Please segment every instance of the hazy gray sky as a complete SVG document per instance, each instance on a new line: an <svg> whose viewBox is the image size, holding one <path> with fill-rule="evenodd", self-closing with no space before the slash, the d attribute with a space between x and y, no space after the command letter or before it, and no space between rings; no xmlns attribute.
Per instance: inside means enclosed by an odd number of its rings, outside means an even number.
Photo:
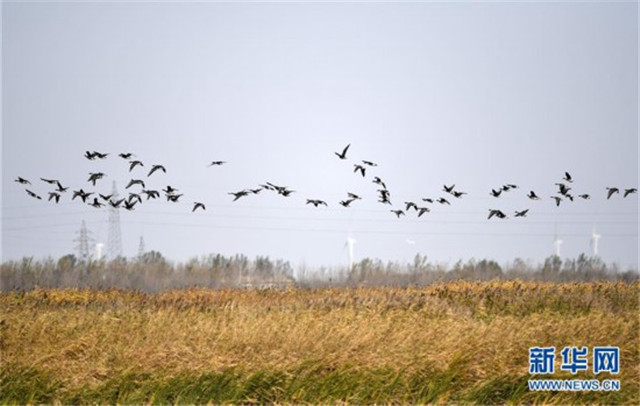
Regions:
<svg viewBox="0 0 640 406"><path fill-rule="evenodd" d="M638 266L638 196L605 198L605 186L638 187L638 6L636 2L338 3L167 3L2 2L2 260L17 259L25 255L58 257L73 251L75 234L84 218L97 241L108 242L107 210L88 207L65 196L59 205L31 199L14 179L19 175L32 181L32 190L46 197L49 186L37 178L54 177L74 189L94 190L86 181L90 170L108 173L95 190L109 193L113 179L122 191L130 177L127 163L114 155L130 150L146 164L144 171L135 168L133 177L146 179L150 188L178 187L185 195L181 203L171 204L162 199L120 214L124 255L135 256L141 234L147 246L178 262L207 253L266 255L312 266L346 264L346 236L354 237L356 261L364 257L408 261L418 252L439 263L487 257L504 263L518 257L538 262L553 253L555 234L563 241L563 258L590 251L592 226L601 234L600 255L608 262ZM432 205L432 212L418 219L414 213L398 219L378 200L372 175L385 180L396 209L406 200L448 196L452 206ZM574 176L573 193L590 193L593 199L556 206L550 198L566 170ZM266 192L235 201L227 194L268 181L297 190L289 199ZM353 164L364 158L379 163L364 178L353 173ZM496 200L488 192L507 182L521 187ZM347 210L338 205L349 190L365 197ZM86 149L112 153L106 161L88 161L82 156ZM441 192L445 182L469 194L458 200ZM511 219L487 221L488 208L503 209ZM168 173L145 177L152 163L165 163ZM306 197L328 200L329 208L305 206ZM351 143L347 161L341 161L332 153ZM192 201L205 202L208 211L191 213ZM513 210L530 209L527 219L513 219ZM543 200L535 203L524 196L532 188ZM222 167L206 168L211 159L229 161Z"/></svg>

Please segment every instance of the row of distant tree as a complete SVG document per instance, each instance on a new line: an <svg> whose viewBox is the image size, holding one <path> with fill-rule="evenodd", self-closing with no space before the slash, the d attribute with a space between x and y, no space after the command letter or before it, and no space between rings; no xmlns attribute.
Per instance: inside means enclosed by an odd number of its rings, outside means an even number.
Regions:
<svg viewBox="0 0 640 406"><path fill-rule="evenodd" d="M482 281L487 280L525 280L558 282L607 280L632 282L640 279L640 275L637 270L621 270L617 265L607 265L598 257L592 257L582 254L577 258L563 260L556 256L549 257L541 264L534 264L518 259L504 266L492 260L470 260L465 263L459 261L452 266L429 262L426 256L418 254L411 263L385 262L375 259L365 258L350 268L323 268L311 270L303 266L294 271L289 262L259 256L251 260L244 255L226 256L214 254L175 264L167 260L158 251L150 251L134 259L118 258L111 261L80 261L73 255L66 255L57 260L50 258L41 261L30 258L3 263L0 270L0 290L4 291L40 288L113 288L155 291L192 287L223 288L257 288L280 287L295 285L306 287L332 286L422 286L438 282L454 280Z"/></svg>

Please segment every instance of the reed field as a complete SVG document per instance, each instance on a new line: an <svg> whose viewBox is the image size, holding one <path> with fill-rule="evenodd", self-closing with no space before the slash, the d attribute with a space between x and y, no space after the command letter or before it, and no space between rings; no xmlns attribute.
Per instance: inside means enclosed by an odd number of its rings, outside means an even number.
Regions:
<svg viewBox="0 0 640 406"><path fill-rule="evenodd" d="M206 404L229 403L256 404L577 404L640 405L639 283L611 282L565 283L492 281L439 283L419 288L340 288L264 290L232 290L194 289L147 293L128 290L39 290L0 293L0 404ZM528 390L529 370L528 349L535 346L601 346L620 347L620 373L614 376L607 372L595 376L590 369L573 375L559 370L551 378L620 379L621 391L537 392Z"/></svg>

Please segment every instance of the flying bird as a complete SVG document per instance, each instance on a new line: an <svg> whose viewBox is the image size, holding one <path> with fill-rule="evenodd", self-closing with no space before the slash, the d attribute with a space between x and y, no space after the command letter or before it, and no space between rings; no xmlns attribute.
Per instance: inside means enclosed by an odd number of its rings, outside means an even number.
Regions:
<svg viewBox="0 0 640 406"><path fill-rule="evenodd" d="M632 194L637 193L637 188L631 188L629 189L625 189L624 193L623 198L625 198L629 195Z"/></svg>
<svg viewBox="0 0 640 406"><path fill-rule="evenodd" d="M106 201L109 201L113 196L113 194L107 195L105 195L99 194L99 197Z"/></svg>
<svg viewBox="0 0 640 406"><path fill-rule="evenodd" d="M566 182L572 183L573 181L573 180L570 174L569 173L565 171L565 176L564 174L563 180L568 181Z"/></svg>
<svg viewBox="0 0 640 406"><path fill-rule="evenodd" d="M526 217L527 213L528 213L529 209L526 209L522 211L516 211L515 213L515 217Z"/></svg>
<svg viewBox="0 0 640 406"><path fill-rule="evenodd" d="M88 179L88 182L91 182L95 187L96 182L100 179L102 179L105 175L105 174L100 172L94 173L89 172L90 175Z"/></svg>
<svg viewBox="0 0 640 406"><path fill-rule="evenodd" d="M167 194L171 194L174 193L178 191L178 189L171 187L173 186L168 185L166 188L161 190Z"/></svg>
<svg viewBox="0 0 640 406"><path fill-rule="evenodd" d="M401 215L405 215L404 211L400 210L390 210L390 212L394 213L397 217L398 219Z"/></svg>
<svg viewBox="0 0 640 406"><path fill-rule="evenodd" d="M61 193L65 192L70 188L68 187L63 187L60 182L57 182L57 187L56 191Z"/></svg>
<svg viewBox="0 0 640 406"><path fill-rule="evenodd" d="M351 198L353 199L349 199L341 201L338 203L344 207L349 207L352 202L356 200L357 199Z"/></svg>
<svg viewBox="0 0 640 406"><path fill-rule="evenodd" d="M101 208L104 204L98 201L98 198L94 198L92 203L88 204L96 208Z"/></svg>
<svg viewBox="0 0 640 406"><path fill-rule="evenodd" d="M499 217L497 218L505 219L507 216L500 210L493 209L489 209L489 212L488 219L490 219L494 216Z"/></svg>
<svg viewBox="0 0 640 406"><path fill-rule="evenodd" d="M496 191L495 189L492 189L490 193L493 197L497 197L496 198L500 196L503 190L501 188Z"/></svg>
<svg viewBox="0 0 640 406"><path fill-rule="evenodd" d="M127 186L126 185L125 190L134 185L141 185L143 189L145 188L145 184L143 180L135 179L131 179Z"/></svg>
<svg viewBox="0 0 640 406"><path fill-rule="evenodd" d="M557 196L551 196L551 198L555 200L556 204L556 206L559 206L562 200L562 198Z"/></svg>
<svg viewBox="0 0 640 406"><path fill-rule="evenodd" d="M313 207L318 207L319 205L323 205L328 206L328 204L324 201L316 199L307 199L306 202L306 204L311 204L315 206Z"/></svg>
<svg viewBox="0 0 640 406"><path fill-rule="evenodd" d="M410 201L406 202L404 202L405 204L405 210L408 211L412 208L417 211L418 210L418 206L414 202Z"/></svg>
<svg viewBox="0 0 640 406"><path fill-rule="evenodd" d="M253 189L248 189L249 192L253 194L257 194L261 192L264 189L261 187Z"/></svg>
<svg viewBox="0 0 640 406"><path fill-rule="evenodd" d="M358 164L354 164L354 172L360 171L363 177L365 177L366 168L363 166Z"/></svg>
<svg viewBox="0 0 640 406"><path fill-rule="evenodd" d="M220 166L226 163L226 161L212 161L208 166L208 167L215 166Z"/></svg>
<svg viewBox="0 0 640 406"><path fill-rule="evenodd" d="M199 208L203 209L201 210L206 210L205 205L202 203L198 202L194 202L194 206L193 207L192 212L194 212Z"/></svg>
<svg viewBox="0 0 640 406"><path fill-rule="evenodd" d="M22 184L31 184L31 182L26 179L22 178L23 177L19 177L13 181Z"/></svg>
<svg viewBox="0 0 640 406"><path fill-rule="evenodd" d="M363 164L373 167L377 167L378 166L377 163L371 162L373 161L362 160Z"/></svg>
<svg viewBox="0 0 640 406"><path fill-rule="evenodd" d="M123 197L122 199L115 201L111 200L108 202L110 206L114 207L115 208L119 208L119 207L125 200Z"/></svg>
<svg viewBox="0 0 640 406"><path fill-rule="evenodd" d="M559 193L563 195L567 195L571 188L567 187L565 184L561 183L557 183L554 185L557 185L559 189Z"/></svg>
<svg viewBox="0 0 640 406"><path fill-rule="evenodd" d="M244 196L247 196L249 192L245 189L237 192L231 192L227 194L232 195L234 196L234 202Z"/></svg>
<svg viewBox="0 0 640 406"><path fill-rule="evenodd" d="M140 195L135 193L129 193L127 200L129 202L135 201L139 203L142 203L142 199Z"/></svg>
<svg viewBox="0 0 640 406"><path fill-rule="evenodd" d="M176 203L183 194L174 194L170 195L167 195L167 201L170 201Z"/></svg>
<svg viewBox="0 0 640 406"><path fill-rule="evenodd" d="M540 200L540 197L537 196L533 190L531 190L527 196L529 199L534 200Z"/></svg>
<svg viewBox="0 0 640 406"><path fill-rule="evenodd" d="M462 196L467 194L466 192L456 191L455 190L451 192L452 195L457 198L461 198Z"/></svg>
<svg viewBox="0 0 640 406"><path fill-rule="evenodd" d="M133 210L135 205L136 205L137 201L132 201L134 202L128 201L124 201L124 208L129 211Z"/></svg>
<svg viewBox="0 0 640 406"><path fill-rule="evenodd" d="M619 189L615 187L609 188L611 187L607 187L607 199L610 199L613 194L615 193L619 193Z"/></svg>
<svg viewBox="0 0 640 406"><path fill-rule="evenodd" d="M39 200L42 200L42 198L38 195L31 191L27 189L25 189L25 190L29 196L30 196Z"/></svg>
<svg viewBox="0 0 640 406"><path fill-rule="evenodd" d="M72 201L73 199L74 201L76 197L80 197L84 204L85 202L86 204L86 200L91 194L92 196L93 192L86 192L82 190L84 189L81 189L77 191L73 191Z"/></svg>
<svg viewBox="0 0 640 406"><path fill-rule="evenodd" d="M133 161L129 161L130 166L129 168L129 172L131 172L136 166L140 166L143 167L144 165L141 161L137 160L131 160Z"/></svg>
<svg viewBox="0 0 640 406"><path fill-rule="evenodd" d="M48 192L49 196L48 201L50 201L53 199L55 199L55 202L56 204L59 203L60 198L60 194L55 192Z"/></svg>
<svg viewBox="0 0 640 406"><path fill-rule="evenodd" d="M155 199L159 197L159 192L155 190L142 190L143 191L141 192L147 196L147 200L151 199Z"/></svg>
<svg viewBox="0 0 640 406"><path fill-rule="evenodd" d="M84 155L84 157L90 160L94 160L96 157L95 153L93 153L87 150Z"/></svg>
<svg viewBox="0 0 640 406"><path fill-rule="evenodd" d="M450 205L450 202L444 198L440 198L436 201L441 204L445 204Z"/></svg>
<svg viewBox="0 0 640 406"><path fill-rule="evenodd" d="M385 184L380 178L376 176L374 178L372 183L378 184L378 185L382 186L383 189L387 189Z"/></svg>
<svg viewBox="0 0 640 406"><path fill-rule="evenodd" d="M119 156L120 157L124 159L128 159L127 160L131 158L131 157L135 155L131 153L120 153Z"/></svg>
<svg viewBox="0 0 640 406"><path fill-rule="evenodd" d="M422 200L429 203L433 203L435 201L431 198L422 198Z"/></svg>
<svg viewBox="0 0 640 406"><path fill-rule="evenodd" d="M446 193L451 193L454 189L455 188L455 184L452 185L448 187L447 185L443 185L443 191L448 192Z"/></svg>
<svg viewBox="0 0 640 406"><path fill-rule="evenodd" d="M418 209L418 213L417 217L421 217L424 213L430 212L430 209L426 207L421 207L419 208Z"/></svg>
<svg viewBox="0 0 640 406"><path fill-rule="evenodd" d="M347 150L349 149L350 145L349 143L343 150L342 153L334 152L340 159L345 160L346 158Z"/></svg>
<svg viewBox="0 0 640 406"><path fill-rule="evenodd" d="M110 153L102 153L95 151L93 151L94 158L95 157L96 157L100 159L106 159L109 154Z"/></svg>
<svg viewBox="0 0 640 406"><path fill-rule="evenodd" d="M577 196L579 197L586 200L590 199L590 195L588 194L581 194Z"/></svg>
<svg viewBox="0 0 640 406"><path fill-rule="evenodd" d="M41 177L40 180L42 180L42 181L50 184L54 184L59 183L58 180L52 179L46 179Z"/></svg>
<svg viewBox="0 0 640 406"><path fill-rule="evenodd" d="M360 200L362 200L362 196L361 198L359 195L349 192L346 194L350 197L349 198Z"/></svg>
<svg viewBox="0 0 640 406"><path fill-rule="evenodd" d="M150 176L155 172L159 170L161 170L165 173L166 173L166 169L165 168L163 165L153 165L147 176L149 177Z"/></svg>

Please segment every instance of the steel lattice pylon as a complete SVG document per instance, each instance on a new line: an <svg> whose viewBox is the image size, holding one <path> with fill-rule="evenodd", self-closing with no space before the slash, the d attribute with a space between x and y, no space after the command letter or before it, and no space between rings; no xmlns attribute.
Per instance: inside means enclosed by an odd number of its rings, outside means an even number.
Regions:
<svg viewBox="0 0 640 406"><path fill-rule="evenodd" d="M107 259L112 260L123 255L122 245L119 210L116 208L108 204L109 216L108 243L107 246ZM118 194L115 180L113 184L111 200L116 201L118 198Z"/></svg>

